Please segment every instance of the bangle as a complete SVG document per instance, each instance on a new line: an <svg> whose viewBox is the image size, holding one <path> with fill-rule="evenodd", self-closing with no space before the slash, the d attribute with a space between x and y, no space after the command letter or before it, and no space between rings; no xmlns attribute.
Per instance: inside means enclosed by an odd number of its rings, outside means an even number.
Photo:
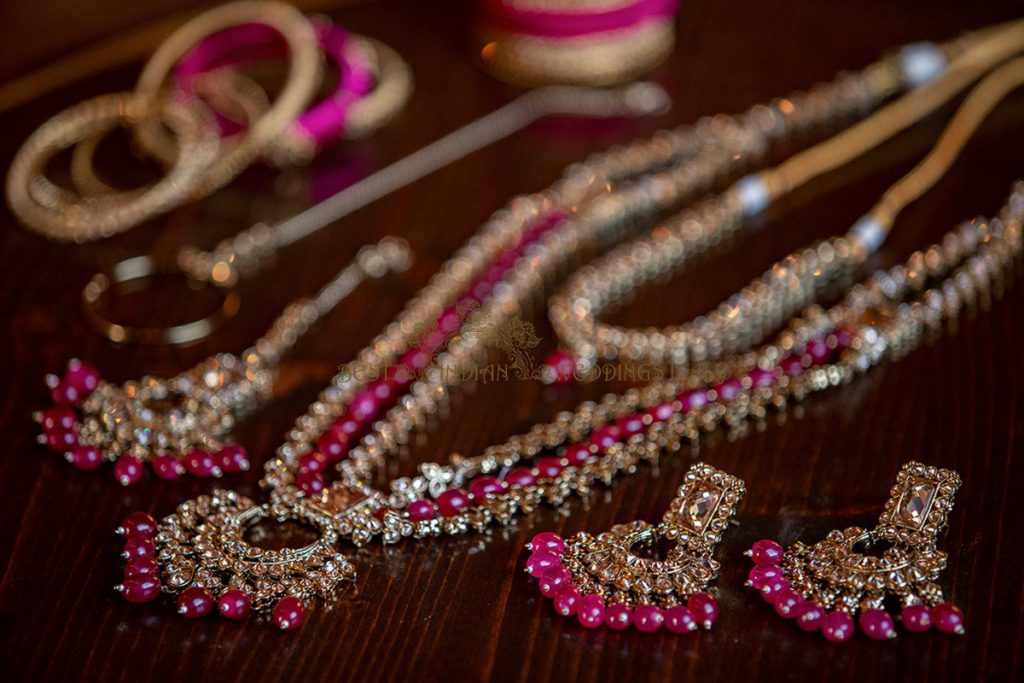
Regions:
<svg viewBox="0 0 1024 683"><path fill-rule="evenodd" d="M367 54L348 32L326 19L314 18L311 22L316 33L319 48L338 71L338 82L335 91L310 107L290 122L272 146L272 156L279 160L307 161L323 146L344 134L348 109L373 88L373 69ZM277 32L265 24L249 23L235 26L211 35L193 49L175 68L175 80L179 88L190 92L195 76L213 70L282 57L284 47Z"/></svg>
<svg viewBox="0 0 1024 683"><path fill-rule="evenodd" d="M560 0L546 3L505 0L480 0L479 38L482 44L480 55L484 68L497 77L519 85L537 85L551 83L610 85L631 80L663 61L671 51L675 41L674 18L678 4L678 0L640 0L610 1L584 7L577 0Z"/></svg>
<svg viewBox="0 0 1024 683"><path fill-rule="evenodd" d="M13 212L26 226L54 241L82 242L114 235L172 207L187 198L199 184L205 171L216 157L218 144L208 118L195 102L181 102L173 98L158 100L136 93L119 93L99 96L69 108L50 119L32 134L19 150L12 162L7 181L7 197ZM177 159L162 179L146 188L83 198L52 183L44 173L47 161L59 151L88 138L99 135L122 123L133 125L158 118L174 132L180 149Z"/></svg>
<svg viewBox="0 0 1024 683"><path fill-rule="evenodd" d="M138 256L121 261L109 270L94 275L82 291L83 310L87 321L92 328L115 343L168 344L182 345L199 340L208 336L225 321L237 314L240 306L240 297L233 287L216 287L223 294L222 303L216 311L202 318L171 326L150 328L130 326L114 322L100 312L102 299L114 287L164 274L181 274L180 268L158 263L152 256Z"/></svg>
<svg viewBox="0 0 1024 683"><path fill-rule="evenodd" d="M229 147L204 173L201 181L191 196L204 196L230 181L269 146L302 110L313 94L320 78L320 57L314 30L304 15L293 7L278 2L241 0L205 12L184 25L162 44L145 65L136 87L137 92L155 97L163 86L167 76L179 61L206 37L223 30L253 22L267 25L279 33L287 45L290 59L289 76L279 95L264 115L252 123L238 143ZM136 130L143 147L154 134L155 125L145 122Z"/></svg>
<svg viewBox="0 0 1024 683"><path fill-rule="evenodd" d="M201 75L195 81L195 90L203 100L209 101L222 138L236 135L265 113L269 106L267 95L263 88L251 78L232 70L223 70ZM70 165L72 183L81 196L112 194L119 191L100 178L95 170L94 155L104 135L98 134L86 138L73 147ZM147 150L166 167L171 167L181 154L177 137L166 132L160 127L160 135L152 138L152 142L159 140L159 145ZM49 196L37 191L38 183L29 186L35 198L42 203L49 202ZM223 114L226 109L230 115Z"/></svg>
<svg viewBox="0 0 1024 683"><path fill-rule="evenodd" d="M345 137L349 139L358 139L366 136L387 123L398 113L408 100L414 88L414 79L410 68L396 51L380 41L368 38L359 37L355 39L371 57L371 63L375 65L375 81L372 91L351 105L348 112Z"/></svg>

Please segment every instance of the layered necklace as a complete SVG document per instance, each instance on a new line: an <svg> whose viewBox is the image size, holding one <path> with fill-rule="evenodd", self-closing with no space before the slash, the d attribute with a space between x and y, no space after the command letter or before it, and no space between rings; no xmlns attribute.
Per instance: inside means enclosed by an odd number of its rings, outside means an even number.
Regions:
<svg viewBox="0 0 1024 683"><path fill-rule="evenodd" d="M925 191L942 175L989 110L1024 79L1024 61L995 70L968 98L930 155L844 236L824 240L785 258L714 312L655 344L667 349L659 358L687 368L682 378L660 381L581 405L473 457L453 455L448 463L422 463L416 476L393 479L381 490L369 483L456 387L462 374L484 355L486 333L512 320L575 253L602 249L757 161L775 141L801 133L833 129L867 113L903 86L925 85L847 131L770 171L753 176L659 224L647 238L631 242L576 278L610 272L620 285L569 286L552 308L585 323L609 300L735 232L745 219L807 180L837 167L908 127L1024 48L1024 23L990 29L945 46L917 45L832 84L752 109L738 118L718 116L588 160L570 170L545 192L516 199L493 217L355 361L361 372L342 371L300 418L264 469L265 504L224 490L189 501L158 523L140 512L125 520L127 568L121 591L130 602L149 602L163 591L178 595L179 612L198 617L217 601L224 616L242 617L252 608L270 614L280 628L299 626L307 599L331 597L341 581L354 579L354 568L337 549L342 538L356 545L459 534L509 522L543 503L559 505L639 466L723 426L731 427L848 380L884 360L904 353L966 305L987 294L1021 251L1024 186L1018 184L996 219L965 223L903 263L845 288L838 304L826 309L813 303L828 284L838 287L880 246L898 210ZM245 527L264 518L300 521L319 529L319 539L305 547L266 551L244 540ZM563 340L572 347L606 355L596 336L583 331ZM782 327L774 341L757 347L764 335Z"/></svg>

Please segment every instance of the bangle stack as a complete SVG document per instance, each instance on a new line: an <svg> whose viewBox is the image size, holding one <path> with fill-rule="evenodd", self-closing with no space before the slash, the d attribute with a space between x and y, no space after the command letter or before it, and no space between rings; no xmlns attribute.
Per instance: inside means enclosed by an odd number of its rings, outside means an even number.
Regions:
<svg viewBox="0 0 1024 683"><path fill-rule="evenodd" d="M267 0L243 0L211 9L183 25L158 48L146 64L132 93L102 96L60 113L30 137L15 156L7 182L7 195L14 213L27 227L57 242L84 242L117 234L187 201L205 196L227 183L261 156L283 164L308 161L324 146L340 138L362 136L388 121L408 99L413 82L408 68L398 55L380 43L349 34L324 19L309 19L289 5ZM93 154L104 134L119 125L133 128L139 148L165 165L167 175L149 187L121 191L97 177L92 168ZM233 67L288 56L287 80L272 103L259 85ZM74 146L72 173L75 190L59 187L44 174L45 162L62 149ZM323 54L339 72L337 91L310 107L321 81Z"/></svg>

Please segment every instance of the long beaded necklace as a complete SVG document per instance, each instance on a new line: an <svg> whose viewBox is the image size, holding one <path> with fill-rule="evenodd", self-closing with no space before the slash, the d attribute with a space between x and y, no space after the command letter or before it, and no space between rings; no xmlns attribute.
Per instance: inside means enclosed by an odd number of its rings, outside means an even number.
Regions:
<svg viewBox="0 0 1024 683"><path fill-rule="evenodd" d="M215 594L226 617L247 613L250 605L270 611L281 628L294 628L302 620L302 599L330 596L340 581L354 577L353 568L333 546L343 537L359 546L376 537L386 542L479 530L536 508L542 501L558 505L572 494L586 495L598 480L610 485L617 475L722 425L733 425L837 384L913 346L923 331L956 314L966 300L987 290L1020 251L1024 190L1019 186L996 221L971 223L898 267L851 288L841 303L827 311L813 305L769 346L694 365L685 380L659 382L583 405L473 458L453 457L449 465L424 463L417 477L392 480L389 491L375 491L365 482L451 390L449 372L414 380L411 374L386 375L365 385L340 374L296 425L267 467L263 483L270 491L270 502L261 505L225 490L184 503L158 526L145 515L126 519L127 555L133 559L121 592L132 602L149 602L163 589L179 595L179 610L192 617L210 610ZM516 201L456 256L392 326L358 359L370 367L438 368L467 366L481 351L467 327L503 324L572 245L606 243L628 219L643 218L682 201L688 193L763 151L771 136L765 132L765 109L756 109L740 123L682 130L641 147L616 152L574 169L549 192ZM826 241L791 257L774 269L771 275L785 282L783 308L795 308L792 299L810 300L804 275L853 258L854 253L878 241L877 233L857 228L851 237ZM245 525L265 517L302 520L320 529L320 539L305 548L269 551L247 544L242 536ZM894 86L853 76L823 98L834 106L811 110L807 117L817 123L866 104ZM578 208L595 177L629 177L668 167ZM479 285L494 295L479 308L489 313L482 323L462 317ZM486 279L510 246L516 261L491 282ZM689 161L671 166L673 143L693 151ZM340 479L325 489L324 474L334 462ZM960 74L964 63L953 60L949 73ZM393 405L384 418L372 424L386 405ZM617 167L632 173L594 173ZM399 389L409 386L409 392L394 404ZM566 207L577 215L563 219Z"/></svg>

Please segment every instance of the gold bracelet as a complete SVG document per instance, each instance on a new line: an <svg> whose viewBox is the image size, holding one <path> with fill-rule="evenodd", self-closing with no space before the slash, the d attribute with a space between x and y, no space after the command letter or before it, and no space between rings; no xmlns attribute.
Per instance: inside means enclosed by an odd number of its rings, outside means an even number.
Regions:
<svg viewBox="0 0 1024 683"><path fill-rule="evenodd" d="M174 100L159 100L136 93L118 93L99 96L65 110L48 121L31 135L15 156L9 172L6 189L9 203L16 216L29 228L55 241L78 243L114 235L174 206L189 197L200 183L205 171L216 157L219 144L205 113L196 103L185 103ZM148 188L107 194L99 197L83 198L52 183L44 174L46 162L59 151L93 136L99 135L121 123L135 124L155 117L164 122L178 138L181 154L163 178Z"/></svg>

